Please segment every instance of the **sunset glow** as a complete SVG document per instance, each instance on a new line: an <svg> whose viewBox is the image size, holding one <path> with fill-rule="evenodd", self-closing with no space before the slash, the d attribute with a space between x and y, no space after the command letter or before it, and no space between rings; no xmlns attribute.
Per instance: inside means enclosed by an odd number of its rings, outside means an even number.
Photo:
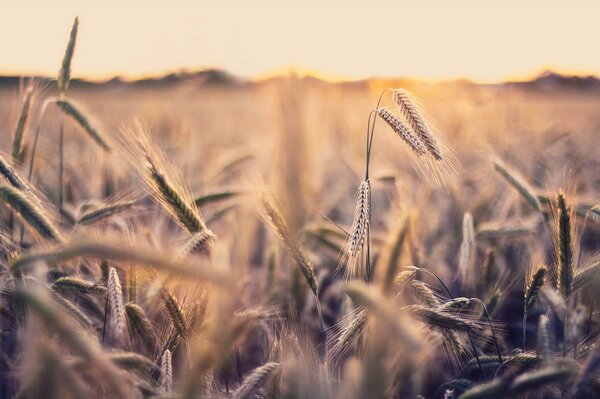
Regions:
<svg viewBox="0 0 600 399"><path fill-rule="evenodd" d="M467 78L485 82L529 77L547 68L566 73L589 74L600 73L600 52L596 51L594 42L600 33L596 19L600 12L600 3L582 0L572 1L487 2L465 1L329 1L325 2L239 1L200 2L192 0L107 2L62 0L52 2L26 0L3 5L0 20L0 34L3 39L0 72L4 74L34 74L55 75L72 20L78 14L81 22L77 53L73 67L75 76L99 78L121 75L132 77L163 73L183 68L194 69L217 67L245 77L255 77L292 69L316 71L329 77L350 78L405 76L427 79Z"/></svg>

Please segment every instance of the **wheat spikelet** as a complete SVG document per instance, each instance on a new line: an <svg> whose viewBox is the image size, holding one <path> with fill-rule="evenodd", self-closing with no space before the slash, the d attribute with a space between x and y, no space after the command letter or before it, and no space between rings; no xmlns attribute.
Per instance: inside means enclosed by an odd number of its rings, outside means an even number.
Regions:
<svg viewBox="0 0 600 399"><path fill-rule="evenodd" d="M464 215L462 229L463 238L460 249L459 256L459 274L464 285L470 287L475 278L474 273L473 266L475 254L475 235L473 223L473 219L470 213L466 212Z"/></svg>
<svg viewBox="0 0 600 399"><path fill-rule="evenodd" d="M557 284L559 292L564 299L568 298L572 292L573 272L573 254L572 239L571 220L570 209L566 203L565 195L561 192L557 197L558 219L558 236L559 251L558 274Z"/></svg>
<svg viewBox="0 0 600 399"><path fill-rule="evenodd" d="M170 319L175 329L179 335L183 338L187 337L188 330L188 326L189 326L182 308L173 293L169 290L164 290L164 304Z"/></svg>
<svg viewBox="0 0 600 399"><path fill-rule="evenodd" d="M131 162L141 175L150 191L151 195L162 208L178 223L191 234L202 232L208 229L189 191L184 183L180 172L171 165L167 164L162 153L156 151L150 141L148 131L137 121L135 129L125 129L122 136L123 145L129 156Z"/></svg>
<svg viewBox="0 0 600 399"><path fill-rule="evenodd" d="M407 125L388 110L383 108L377 110L377 114L381 117L381 119L387 123L398 136L400 136L412 151L419 155L427 154L427 149L423 143L415 133L410 126Z"/></svg>
<svg viewBox="0 0 600 399"><path fill-rule="evenodd" d="M21 107L21 110L18 118L14 136L12 158L14 163L17 163L21 161L23 140L26 126L29 118L30 110L33 100L33 95L34 91L32 83L30 83L25 91L25 93Z"/></svg>
<svg viewBox="0 0 600 399"><path fill-rule="evenodd" d="M528 281L524 293L524 311L527 315L535 303L537 299L539 291L542 287L544 283L545 274L547 270L545 266L540 266L532 275Z"/></svg>
<svg viewBox="0 0 600 399"><path fill-rule="evenodd" d="M51 241L62 242L63 239L57 228L52 224L48 218L33 201L26 197L24 194L9 186L0 186L0 201L5 203L21 216L21 218L36 232L42 237Z"/></svg>
<svg viewBox="0 0 600 399"><path fill-rule="evenodd" d="M403 115L408 123L432 156L437 160L442 160L442 153L435 137L426 122L424 117L419 109L419 107L413 96L405 90L401 89L396 89L393 93L393 100L399 107Z"/></svg>
<svg viewBox="0 0 600 399"><path fill-rule="evenodd" d="M345 255L345 264L346 268L345 273L346 278L362 277L359 268L357 260L358 256L362 249L364 241L366 237L370 221L370 182L367 180L362 182L357 191L352 226L351 231L346 244Z"/></svg>
<svg viewBox="0 0 600 399"><path fill-rule="evenodd" d="M129 302L125 306L125 310L129 321L130 331L132 332L131 337L136 333L144 343L149 350L153 350L157 341L156 335L151 322L142 308L137 304Z"/></svg>
<svg viewBox="0 0 600 399"><path fill-rule="evenodd" d="M71 63L75 48L79 22L76 16L70 34L69 41L64 55L60 70L57 81L59 91L61 95L65 93L67 89L70 82L71 72Z"/></svg>
<svg viewBox="0 0 600 399"><path fill-rule="evenodd" d="M108 303L110 311L110 317L113 335L116 340L120 340L123 336L126 324L125 317L125 309L123 303L122 289L118 274L115 268L110 268L107 287Z"/></svg>
<svg viewBox="0 0 600 399"><path fill-rule="evenodd" d="M279 367L279 363L270 362L253 370L250 375L247 376L242 383L231 396L232 399L242 399L251 398L253 393L266 383L275 370Z"/></svg>
<svg viewBox="0 0 600 399"><path fill-rule="evenodd" d="M131 207L135 205L135 201L122 201L89 211L80 216L77 222L78 224L87 225L92 224L110 217L131 208Z"/></svg>
<svg viewBox="0 0 600 399"><path fill-rule="evenodd" d="M106 287L97 284L92 282L76 278L70 277L61 277L55 281L52 285L53 289L65 292L95 293L102 294L106 292Z"/></svg>
<svg viewBox="0 0 600 399"><path fill-rule="evenodd" d="M56 101L57 106L66 114L73 118L86 133L99 145L106 151L110 151L111 147L98 129L98 128L93 125L89 118L85 116L80 105L76 105L72 100L64 98Z"/></svg>
<svg viewBox="0 0 600 399"><path fill-rule="evenodd" d="M172 391L173 382L172 363L172 357L171 353L168 349L163 352L161 357L160 370L161 368L160 385L163 390L168 393Z"/></svg>

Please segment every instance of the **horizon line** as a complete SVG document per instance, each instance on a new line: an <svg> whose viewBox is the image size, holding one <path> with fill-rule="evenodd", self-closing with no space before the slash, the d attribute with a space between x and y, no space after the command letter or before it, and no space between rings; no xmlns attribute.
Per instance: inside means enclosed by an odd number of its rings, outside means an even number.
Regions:
<svg viewBox="0 0 600 399"><path fill-rule="evenodd" d="M391 76L383 75L379 76L375 75L363 77L355 77L331 74L308 68L292 67L286 67L274 69L268 72L257 74L253 76L246 76L218 66L208 66L204 67L181 67L168 70L138 74L117 73L95 74L73 74L71 79L83 82L102 84L117 79L129 83L152 79L159 80L171 75L195 74L205 72L221 72L239 80L251 83L260 83L271 79L289 76L310 77L331 83L347 83L380 80L393 80L404 79L417 81L430 84L456 82L465 81L471 83L484 85L508 83L529 82L548 74L554 74L565 77L576 78L598 78L600 72L593 72L588 70L568 71L550 67L540 67L534 72L510 75L503 79L478 79L463 75L434 78L418 76L400 75ZM31 78L46 79L52 81L57 80L55 75L39 71L14 71L10 70L4 71L0 69L0 78Z"/></svg>

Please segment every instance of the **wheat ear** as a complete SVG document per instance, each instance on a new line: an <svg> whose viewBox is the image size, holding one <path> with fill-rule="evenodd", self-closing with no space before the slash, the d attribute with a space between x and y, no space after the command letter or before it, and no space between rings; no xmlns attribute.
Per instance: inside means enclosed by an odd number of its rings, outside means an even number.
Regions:
<svg viewBox="0 0 600 399"><path fill-rule="evenodd" d="M59 92L62 94L64 94L69 86L71 74L71 64L75 48L79 21L77 16L73 23L68 44L63 58L57 81Z"/></svg>
<svg viewBox="0 0 600 399"><path fill-rule="evenodd" d="M165 290L164 295L164 304L170 319L174 327L177 332L182 338L186 338L187 336L189 326L182 308L173 293L169 290Z"/></svg>
<svg viewBox="0 0 600 399"><path fill-rule="evenodd" d="M168 393L172 391L173 380L172 365L172 355L170 350L166 349L163 353L161 357L161 368L160 385L164 391Z"/></svg>
<svg viewBox="0 0 600 399"><path fill-rule="evenodd" d="M571 220L570 209L566 203L565 195L561 192L557 197L558 219L559 247L558 277L557 282L559 292L564 299L568 299L572 291L573 273L573 254L572 239Z"/></svg>
<svg viewBox="0 0 600 399"><path fill-rule="evenodd" d="M427 154L427 149L421 140L410 127L388 110L383 108L377 110L377 113L383 121L387 123L397 135L403 139L410 149L419 155Z"/></svg>
<svg viewBox="0 0 600 399"><path fill-rule="evenodd" d="M352 226L350 234L347 240L345 254L345 261L346 269L345 274L346 278L364 277L359 274L357 258L362 249L369 225L370 221L370 182L367 178L359 187L357 191Z"/></svg>
<svg viewBox="0 0 600 399"><path fill-rule="evenodd" d="M107 287L108 303L110 311L110 316L113 336L116 340L120 340L123 336L126 324L125 317L125 310L123 302L122 288L118 274L115 268L110 268Z"/></svg>
<svg viewBox="0 0 600 399"><path fill-rule="evenodd" d="M257 391L268 380L275 370L280 366L279 363L270 362L253 370L251 374L246 377L238 389L231 396L232 399L243 399L251 397L253 393Z"/></svg>
<svg viewBox="0 0 600 399"><path fill-rule="evenodd" d="M20 215L23 220L36 232L42 237L51 241L62 242L63 238L57 229L44 214L34 202L29 199L21 192L10 186L0 186L0 201L4 202L11 208Z"/></svg>
<svg viewBox="0 0 600 399"><path fill-rule="evenodd" d="M99 145L106 151L110 151L111 147L106 139L96 126L95 127L88 117L84 114L80 105L76 105L72 100L64 98L56 101L57 106L67 115L73 118L86 133Z"/></svg>
<svg viewBox="0 0 600 399"><path fill-rule="evenodd" d="M92 282L76 278L70 277L61 277L52 284L52 288L59 291L66 292L94 293L98 294L102 294L106 292L106 287L97 284Z"/></svg>
<svg viewBox="0 0 600 399"><path fill-rule="evenodd" d="M393 100L399 107L406 120L416 133L431 155L437 160L442 160L442 154L438 144L429 127L413 96L405 90L401 89L396 89L393 93Z"/></svg>
<svg viewBox="0 0 600 399"><path fill-rule="evenodd" d="M157 340L152 324L143 309L137 304L129 302L125 306L125 310L129 321L130 331L136 333L144 343L149 350L154 350Z"/></svg>
<svg viewBox="0 0 600 399"><path fill-rule="evenodd" d="M15 130L13 145L12 159L15 164L21 161L21 158L23 151L22 147L25 130L29 116L31 107L33 100L33 92L34 94L33 86L30 81L30 83L25 91L25 93L21 107L21 109Z"/></svg>

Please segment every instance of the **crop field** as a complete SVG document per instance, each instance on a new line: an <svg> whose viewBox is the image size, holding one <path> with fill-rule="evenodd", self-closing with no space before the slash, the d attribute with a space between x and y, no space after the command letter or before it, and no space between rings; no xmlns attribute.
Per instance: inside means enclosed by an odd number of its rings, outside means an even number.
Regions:
<svg viewBox="0 0 600 399"><path fill-rule="evenodd" d="M546 73L534 81L483 85L462 81L431 83L409 79L331 82L300 74L245 81L220 71L184 72L154 79L89 82L71 78L71 60L77 57L75 22L57 78L4 77L0 84L0 398L377 398L471 399L476 398L592 398L600 396L600 114L600 83Z"/></svg>

